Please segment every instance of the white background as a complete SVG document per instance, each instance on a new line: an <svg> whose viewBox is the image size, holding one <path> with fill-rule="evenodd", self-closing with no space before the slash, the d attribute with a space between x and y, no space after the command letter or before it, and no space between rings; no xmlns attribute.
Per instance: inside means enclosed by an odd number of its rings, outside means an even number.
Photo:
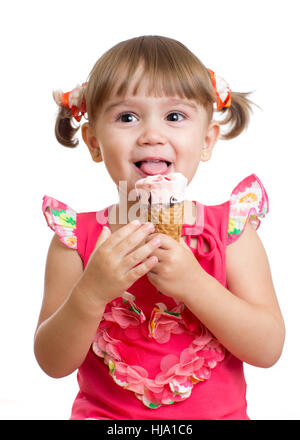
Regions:
<svg viewBox="0 0 300 440"><path fill-rule="evenodd" d="M117 194L102 164L94 163L81 139L77 149L64 148L57 143L54 136L54 125L57 108L52 98L52 89L60 88L66 91L85 81L96 60L109 48L120 41L140 35L155 34L176 38L189 47L205 64L227 80L234 91L255 91L252 98L263 110L256 109L248 130L235 140L218 142L210 163L201 163L187 195L211 206L229 200L230 193L237 183L254 172L265 186L270 200L270 212L262 221L258 232L268 254L275 286L286 324L287 336L282 356L276 365L267 370L245 365L248 388L248 412L251 419L300 419L299 393L299 305L299 159L299 41L298 4L297 0L275 1L203 0L101 1L12 1L2 4L0 21L1 53L1 188L1 285L0 332L1 338L0 419L69 419L72 402L77 392L76 373L64 379L53 379L45 375L36 363L33 353L33 336L42 299L45 260L53 233L47 226L41 210L43 194L47 194L69 205L78 212L99 210L117 200Z"/></svg>

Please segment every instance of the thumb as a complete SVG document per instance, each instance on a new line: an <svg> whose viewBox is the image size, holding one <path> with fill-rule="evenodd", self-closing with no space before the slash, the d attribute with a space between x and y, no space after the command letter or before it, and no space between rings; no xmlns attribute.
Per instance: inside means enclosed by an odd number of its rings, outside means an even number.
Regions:
<svg viewBox="0 0 300 440"><path fill-rule="evenodd" d="M96 243L95 248L98 248L100 246L110 237L111 233L110 229L108 227L104 226L103 226L102 230L98 238Z"/></svg>

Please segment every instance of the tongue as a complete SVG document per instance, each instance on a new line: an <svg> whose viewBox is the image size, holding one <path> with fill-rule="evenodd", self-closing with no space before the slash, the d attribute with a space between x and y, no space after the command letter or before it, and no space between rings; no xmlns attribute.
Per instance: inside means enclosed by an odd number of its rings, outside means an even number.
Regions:
<svg viewBox="0 0 300 440"><path fill-rule="evenodd" d="M166 171L168 167L165 161L155 161L157 162L151 161L143 161L141 164L140 169L146 174L151 175L162 174Z"/></svg>

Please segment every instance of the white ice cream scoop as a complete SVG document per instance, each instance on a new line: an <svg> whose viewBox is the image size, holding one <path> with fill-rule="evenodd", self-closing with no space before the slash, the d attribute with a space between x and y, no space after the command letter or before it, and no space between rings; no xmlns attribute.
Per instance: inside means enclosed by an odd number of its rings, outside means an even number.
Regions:
<svg viewBox="0 0 300 440"><path fill-rule="evenodd" d="M187 185L187 178L181 173L175 172L164 175L157 175L151 176L138 180L135 185L135 188L140 198L142 204L172 204L181 202L185 200L185 192Z"/></svg>

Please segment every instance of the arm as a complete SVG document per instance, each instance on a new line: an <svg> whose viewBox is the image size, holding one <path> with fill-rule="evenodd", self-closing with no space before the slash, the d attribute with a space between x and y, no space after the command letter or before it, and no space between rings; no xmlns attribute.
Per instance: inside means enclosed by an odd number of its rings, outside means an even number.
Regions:
<svg viewBox="0 0 300 440"><path fill-rule="evenodd" d="M44 298L35 336L34 347L36 359L43 370L52 377L62 377L71 373L80 366L86 357L107 303L120 296L138 279L144 275L156 265L157 258L151 258L151 254L160 244L153 240L143 246L138 246L145 241L145 237L153 231L153 226L136 224L132 222L122 227L108 238L109 229L103 228L87 265L83 271L81 259L76 251L65 246L55 234L50 246L46 265Z"/></svg>
<svg viewBox="0 0 300 440"><path fill-rule="evenodd" d="M73 372L84 360L94 336L105 307L93 304L88 293L88 286L83 285L81 278L83 271L82 262L77 251L69 248L62 243L55 233L49 248L46 264L44 286L44 296L34 340L34 350L36 358L41 368L49 375L53 377L63 377Z"/></svg>
<svg viewBox="0 0 300 440"><path fill-rule="evenodd" d="M248 223L242 235L233 243L227 247L226 255L227 263L227 289L202 269L197 274L196 278L189 287L190 291L185 298L185 303L188 307L198 318L230 352L240 359L252 365L263 367L271 367L279 358L282 351L285 335L284 323L276 297L267 256L263 246L254 228Z"/></svg>

